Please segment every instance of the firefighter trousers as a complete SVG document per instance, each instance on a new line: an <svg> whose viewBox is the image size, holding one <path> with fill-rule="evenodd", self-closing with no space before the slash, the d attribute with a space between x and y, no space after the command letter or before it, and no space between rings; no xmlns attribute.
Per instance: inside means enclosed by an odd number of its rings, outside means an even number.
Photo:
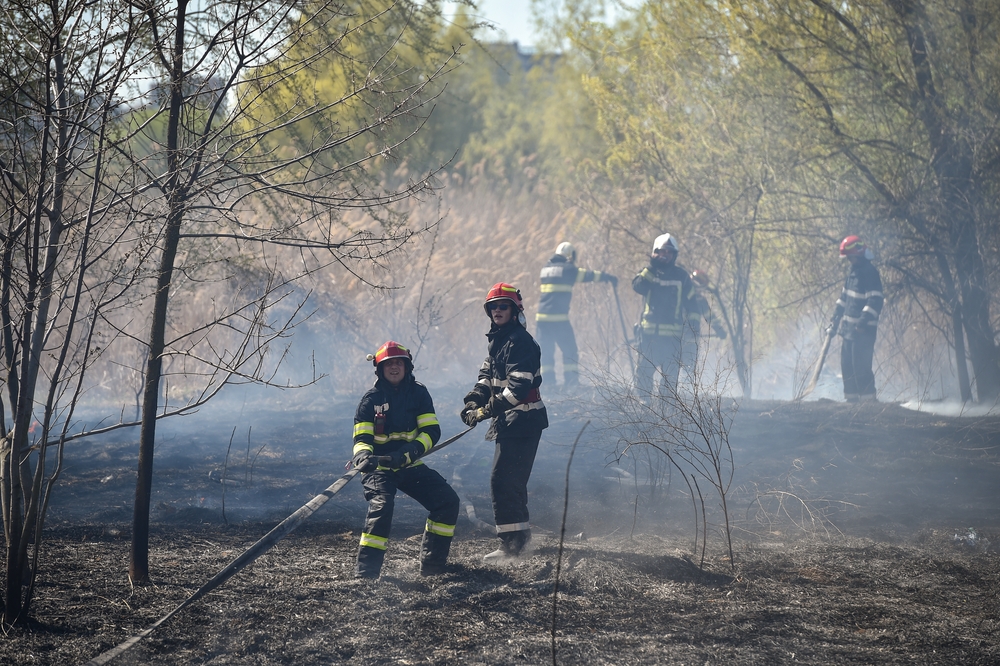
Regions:
<svg viewBox="0 0 1000 666"><path fill-rule="evenodd" d="M845 398L849 401L874 398L876 394L875 379L873 369L873 355L876 335L872 333L858 333L850 338L843 338L841 353L841 366Z"/></svg>
<svg viewBox="0 0 1000 666"><path fill-rule="evenodd" d="M494 514L498 535L501 540L503 550L512 555L518 555L530 536L527 487L541 435L541 430L524 436L512 437L498 434L495 447L495 453L491 476L491 490Z"/></svg>
<svg viewBox="0 0 1000 666"><path fill-rule="evenodd" d="M555 350L558 345L562 353L564 382L565 386L570 387L578 385L579 381L578 348L573 328L569 321L559 321L555 322L537 321L537 341L541 350L541 371L543 378L548 378L554 386L556 382L555 371Z"/></svg>
<svg viewBox="0 0 1000 666"><path fill-rule="evenodd" d="M675 395L679 373L682 366L689 368L689 372L693 372L695 358L688 358L691 353L697 354L697 344L685 346L680 336L667 335L641 334L638 352L639 356L636 371L636 386L639 399L645 402L652 402L655 394L659 399L673 399ZM654 387L657 371L659 371L659 384L654 395ZM692 341L696 340L692 335Z"/></svg>
<svg viewBox="0 0 1000 666"><path fill-rule="evenodd" d="M362 476L365 498L369 503L368 510L359 548L356 573L358 577L373 578L378 577L384 560L391 528L396 491L400 490L421 504L429 513L425 528L421 552L421 573L429 574L438 573L443 570L450 548L459 510L459 499L457 494L439 473L422 464L394 471L380 469Z"/></svg>

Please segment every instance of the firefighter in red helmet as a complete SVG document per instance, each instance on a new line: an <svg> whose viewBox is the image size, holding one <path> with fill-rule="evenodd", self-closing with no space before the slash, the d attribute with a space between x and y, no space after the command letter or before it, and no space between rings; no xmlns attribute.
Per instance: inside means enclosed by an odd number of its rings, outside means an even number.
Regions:
<svg viewBox="0 0 1000 666"><path fill-rule="evenodd" d="M484 556L485 563L499 563L525 554L531 536L527 500L527 486L543 428L548 427L547 414L539 390L542 379L540 368L540 348L524 326L523 305L520 293L514 286L499 282L489 290L483 307L491 323L488 337L488 354L479 372L477 383L466 396L461 418L469 426L487 419L492 420L486 438L495 441L495 453L490 483L496 529L501 542L501 548Z"/></svg>
<svg viewBox="0 0 1000 666"><path fill-rule="evenodd" d="M849 402L876 402L876 391L873 367L873 354L879 320L884 299L879 272L871 262L873 254L857 235L848 235L840 244L840 257L850 261L850 269L836 306L829 330L831 335L838 331L842 339L841 366L845 398Z"/></svg>
<svg viewBox="0 0 1000 666"><path fill-rule="evenodd" d="M379 576L388 544L397 489L404 492L422 505L429 513L424 532L420 555L420 574L425 575L443 574L459 512L459 497L441 475L424 464L419 458L439 440L441 431L430 394L424 385L414 379L411 352L397 342L389 341L367 358L374 363L377 379L373 387L362 397L355 414L353 464L361 471L365 497L369 505L358 552L356 574L360 578L375 578ZM389 464L379 464L380 457L389 457Z"/></svg>

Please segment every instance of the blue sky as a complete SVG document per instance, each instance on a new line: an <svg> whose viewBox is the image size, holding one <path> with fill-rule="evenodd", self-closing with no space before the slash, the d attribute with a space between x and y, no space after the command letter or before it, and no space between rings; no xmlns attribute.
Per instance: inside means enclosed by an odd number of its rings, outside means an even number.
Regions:
<svg viewBox="0 0 1000 666"><path fill-rule="evenodd" d="M530 10L530 0L478 0L479 14L482 19L496 24L498 30L494 34L498 40L504 38L511 41L517 41L522 45L535 45L537 40L532 24ZM506 34L501 36L501 31Z"/></svg>
<svg viewBox="0 0 1000 666"><path fill-rule="evenodd" d="M532 0L476 0L478 7L478 15L483 20L487 20L495 24L498 29L490 37L486 37L487 41L494 39L499 40L517 41L523 46L537 46L538 39L533 24L530 6ZM613 18L622 10L618 3L608 3L605 9L609 18ZM627 7L637 4L631 0L624 0L620 3ZM546 5L551 8L551 2Z"/></svg>

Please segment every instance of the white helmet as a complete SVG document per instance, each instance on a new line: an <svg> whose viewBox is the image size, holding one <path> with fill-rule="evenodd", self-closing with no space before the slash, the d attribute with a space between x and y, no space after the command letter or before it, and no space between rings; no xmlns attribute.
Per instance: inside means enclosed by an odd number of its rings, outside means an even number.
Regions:
<svg viewBox="0 0 1000 666"><path fill-rule="evenodd" d="M576 251L573 245L568 242L561 242L555 250L555 254L563 257L570 262L574 262L576 257Z"/></svg>
<svg viewBox="0 0 1000 666"><path fill-rule="evenodd" d="M659 236L654 240L653 247L653 252L667 248L672 249L675 253L679 253L679 247L675 239L671 234L666 233Z"/></svg>

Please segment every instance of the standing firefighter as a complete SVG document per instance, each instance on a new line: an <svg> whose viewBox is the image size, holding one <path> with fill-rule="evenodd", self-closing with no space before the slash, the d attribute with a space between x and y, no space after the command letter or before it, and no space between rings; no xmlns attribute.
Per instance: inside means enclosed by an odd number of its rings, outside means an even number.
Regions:
<svg viewBox="0 0 1000 666"><path fill-rule="evenodd" d="M575 266L576 250L569 242L561 242L553 255L540 272L541 296L536 316L537 334L542 356L541 372L555 383L555 349L557 345L562 352L565 389L576 387L579 381L578 350L573 328L569 320L569 312L573 286L582 282L608 282L617 287L618 277L608 274Z"/></svg>
<svg viewBox="0 0 1000 666"><path fill-rule="evenodd" d="M522 298L517 288L505 283L497 283L489 290L483 307L491 321L488 337L488 355L480 369L477 383L467 395L461 415L463 422L470 426L489 418L493 419L486 437L496 442L494 459L490 482L496 528L501 542L501 548L484 556L485 563L497 563L521 555L531 537L527 499L527 485L542 432L548 425L546 409L541 399L539 388L541 382L539 346L524 327Z"/></svg>
<svg viewBox="0 0 1000 666"><path fill-rule="evenodd" d="M879 272L870 261L873 255L857 235L849 235L840 243L840 258L847 258L851 266L841 294L836 304L835 312L828 331L831 336L838 331L842 338L841 365L845 398L849 402L876 401L876 391L873 367L873 355L878 323L884 300Z"/></svg>
<svg viewBox="0 0 1000 666"><path fill-rule="evenodd" d="M644 296L644 307L639 327L639 356L636 372L636 381L640 399L647 400L652 398L655 373L658 368L662 374L659 395L665 397L676 388L681 363L690 364L692 360L684 358L684 341L694 339L694 329L705 315L706 300L697 298L693 282L687 270L675 264L679 248L675 239L668 233L655 238L649 264L632 281L633 290Z"/></svg>
<svg viewBox="0 0 1000 666"><path fill-rule="evenodd" d="M420 574L435 575L444 571L459 511L459 498L443 477L418 459L438 441L441 431L431 397L425 386L414 379L411 353L396 342L388 341L368 359L373 361L378 378L374 386L362 398L355 415L353 465L361 470L365 497L369 505L358 553L356 575L360 578L378 578L383 563L391 527L396 491L401 490L421 504L429 513L423 536L420 558ZM391 458L387 465L379 464L378 459L384 456Z"/></svg>

